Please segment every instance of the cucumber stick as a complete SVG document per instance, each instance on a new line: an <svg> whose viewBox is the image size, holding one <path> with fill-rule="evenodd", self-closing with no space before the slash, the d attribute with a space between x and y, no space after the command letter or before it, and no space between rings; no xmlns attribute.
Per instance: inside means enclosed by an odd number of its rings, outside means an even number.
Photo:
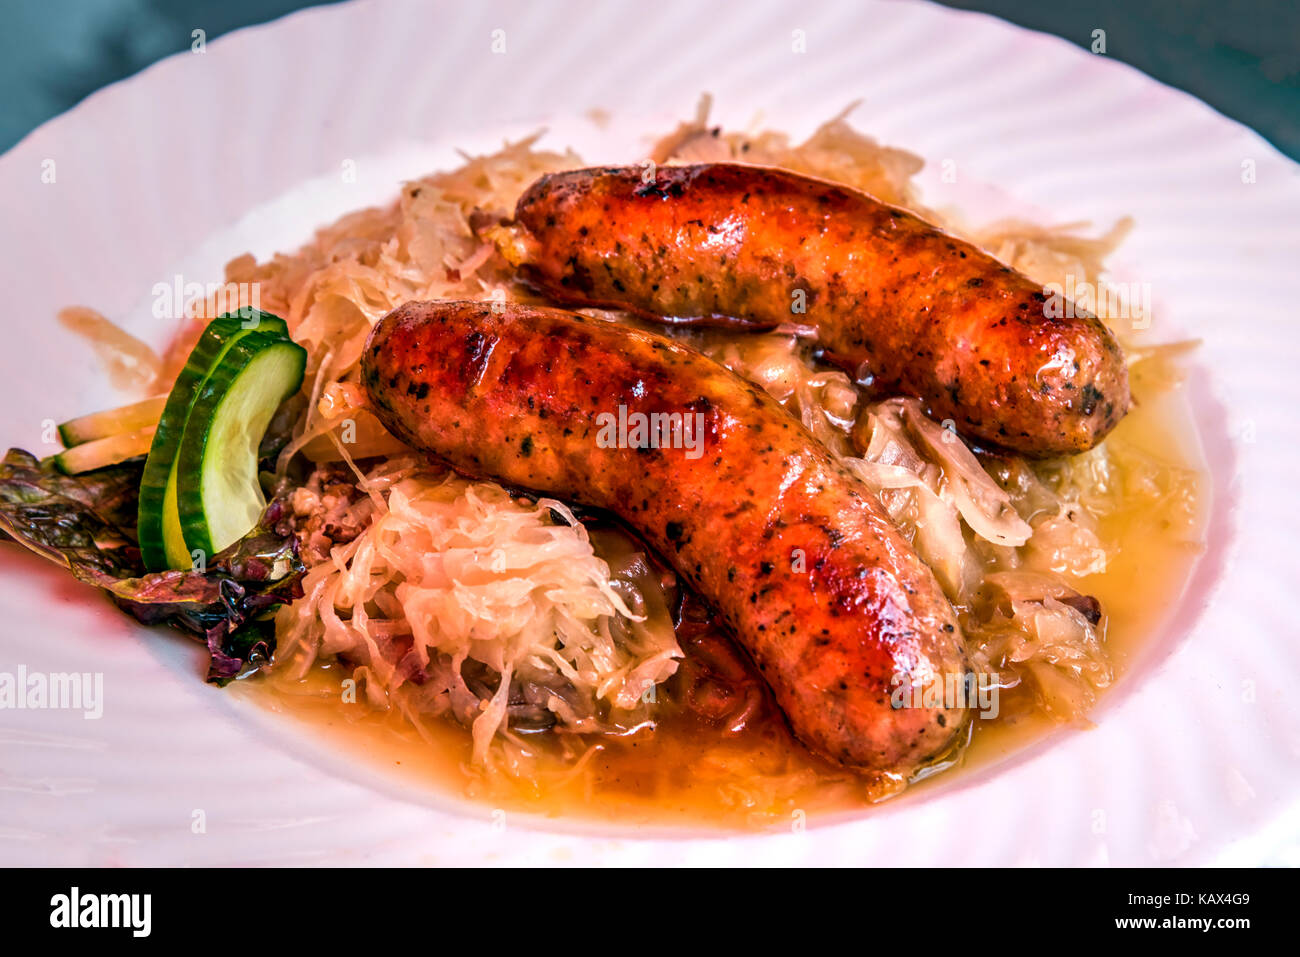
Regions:
<svg viewBox="0 0 1300 957"><path fill-rule="evenodd" d="M120 433L81 443L53 457L54 465L63 474L74 475L115 464L148 453L155 430L152 425L141 429Z"/></svg>
<svg viewBox="0 0 1300 957"><path fill-rule="evenodd" d="M107 438L156 426L166 403L167 396L157 396L114 409L90 414L64 423L58 426L60 438L65 448L70 449L82 444Z"/></svg>
<svg viewBox="0 0 1300 957"><path fill-rule="evenodd" d="M155 431L141 482L138 517L138 539L146 569L189 568L192 562L179 522L176 491L176 460L194 402L210 374L214 371L227 351L240 339L253 334L266 334L287 339L287 327L281 319L255 310L245 309L213 320L200 337L168 396Z"/></svg>
<svg viewBox="0 0 1300 957"><path fill-rule="evenodd" d="M188 555L198 551L209 558L237 540L255 526L267 504L258 482L258 447L278 406L301 387L306 363L306 351L286 338L258 332L238 339L221 358L195 398L177 457L176 486L178 517Z"/></svg>

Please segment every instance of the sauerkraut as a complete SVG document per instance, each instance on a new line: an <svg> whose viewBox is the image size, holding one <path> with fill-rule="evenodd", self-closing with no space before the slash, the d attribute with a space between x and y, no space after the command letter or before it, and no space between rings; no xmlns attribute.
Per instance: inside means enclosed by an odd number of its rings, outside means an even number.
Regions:
<svg viewBox="0 0 1300 957"><path fill-rule="evenodd" d="M365 530L334 548L305 576L303 598L278 612L278 667L301 676L323 655L344 659L372 707L398 707L417 724L426 718L450 716L471 728L474 761L487 765L497 737L523 751L521 733L546 730L586 733L623 733L649 719L647 692L673 674L681 654L667 616L645 614L659 596L642 592L635 574L615 575L594 550L584 527L561 501L513 498L497 485L460 480L400 458L378 465L360 480ZM294 513L310 517L319 509L318 493L305 486L294 494Z"/></svg>

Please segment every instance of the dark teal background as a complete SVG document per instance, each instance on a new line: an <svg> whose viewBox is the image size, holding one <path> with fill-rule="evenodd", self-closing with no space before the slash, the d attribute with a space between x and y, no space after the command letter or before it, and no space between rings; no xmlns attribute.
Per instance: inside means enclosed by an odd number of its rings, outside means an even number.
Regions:
<svg viewBox="0 0 1300 957"><path fill-rule="evenodd" d="M1285 153L1300 160L1300 0L1219 0L1097 0L1088 4L1044 0L949 0L947 5L990 13L1033 29L1054 33L1087 49L1094 29L1106 30L1107 55L1130 64L1168 84L1191 92L1223 113L1257 130ZM192 29L203 27L208 40L240 27L270 20L309 4L287 0L1 0L0 5L0 88L5 91L0 120L0 151L6 150L43 121L64 111L98 88L136 72L156 60L190 47ZM645 10L645 0L629 0L629 5Z"/></svg>

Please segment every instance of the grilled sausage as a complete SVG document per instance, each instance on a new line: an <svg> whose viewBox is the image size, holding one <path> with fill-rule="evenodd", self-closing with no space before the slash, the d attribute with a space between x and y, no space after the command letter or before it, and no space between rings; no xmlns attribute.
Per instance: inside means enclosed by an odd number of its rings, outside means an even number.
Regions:
<svg viewBox="0 0 1300 957"><path fill-rule="evenodd" d="M810 748L850 767L905 773L957 743L970 713L950 696L937 702L897 693L895 683L918 692L966 676L964 637L938 584L868 490L766 393L693 349L659 336L561 311L517 305L449 301L408 303L386 316L372 331L362 358L362 377L377 416L395 435L461 472L607 509L643 535L719 613L765 677L797 737ZM679 416L680 432L637 433L637 415ZM621 415L628 423L625 438L616 425Z"/></svg>
<svg viewBox="0 0 1300 957"><path fill-rule="evenodd" d="M514 237L501 245L525 279L561 303L628 309L648 318L769 328L792 321L815 326L825 357L884 394L906 394L922 399L929 415L980 441L1032 456L1079 453L1096 445L1126 413L1129 401L1126 367L1118 344L1104 324L1084 311L1075 318L1050 318L1043 288L974 247L854 189L777 169L731 164L661 167L648 183L638 168L587 169L542 176L516 204Z"/></svg>

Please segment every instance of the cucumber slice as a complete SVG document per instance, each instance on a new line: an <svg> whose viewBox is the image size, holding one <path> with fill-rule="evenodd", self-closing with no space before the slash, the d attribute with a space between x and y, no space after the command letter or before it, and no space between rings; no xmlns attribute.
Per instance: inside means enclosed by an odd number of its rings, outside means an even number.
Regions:
<svg viewBox="0 0 1300 957"><path fill-rule="evenodd" d="M64 447L70 449L81 444L147 428L156 427L168 398L164 394L114 409L90 414L74 419L57 426Z"/></svg>
<svg viewBox="0 0 1300 957"><path fill-rule="evenodd" d="M248 308L214 319L204 331L172 388L159 419L142 478L139 502L137 534L144 564L149 571L190 567L191 560L180 526L177 507L175 470L176 459L193 404L204 383L228 349L241 338L253 334L268 334L287 339L289 331L282 319Z"/></svg>
<svg viewBox="0 0 1300 957"><path fill-rule="evenodd" d="M177 457L177 506L187 557L197 551L210 558L254 528L267 504L258 481L258 447L278 406L301 388L306 362L306 350L281 337L258 333L240 338L234 343L205 382L191 410Z"/></svg>
<svg viewBox="0 0 1300 957"><path fill-rule="evenodd" d="M62 474L73 475L119 463L131 458L144 455L149 452L155 430L154 425L133 431L125 432L77 445L73 448L54 456L54 465Z"/></svg>

